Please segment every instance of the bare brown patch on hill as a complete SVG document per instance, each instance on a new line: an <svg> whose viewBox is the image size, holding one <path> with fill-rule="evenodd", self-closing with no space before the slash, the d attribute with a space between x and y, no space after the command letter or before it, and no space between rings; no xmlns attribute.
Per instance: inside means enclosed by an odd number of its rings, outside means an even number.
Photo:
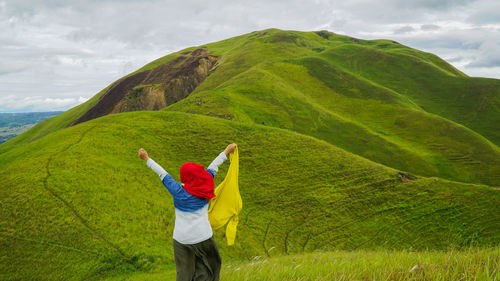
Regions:
<svg viewBox="0 0 500 281"><path fill-rule="evenodd" d="M197 49L191 52L183 52L182 55L171 61L153 69L141 72L118 80L100 99L97 104L72 123L70 126L110 114L115 113L131 111L150 110L159 110L180 100L188 96L209 74L210 70L215 64L220 57L211 55L208 51L203 49Z"/></svg>
<svg viewBox="0 0 500 281"><path fill-rule="evenodd" d="M407 182L411 181L416 180L419 178L415 176L408 173L399 172L399 174L398 172L401 182Z"/></svg>

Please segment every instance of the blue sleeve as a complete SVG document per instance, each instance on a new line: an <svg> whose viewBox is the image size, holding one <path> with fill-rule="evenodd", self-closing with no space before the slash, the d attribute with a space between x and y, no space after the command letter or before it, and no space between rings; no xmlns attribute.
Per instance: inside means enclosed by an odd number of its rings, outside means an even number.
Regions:
<svg viewBox="0 0 500 281"><path fill-rule="evenodd" d="M207 171L214 179L216 172L211 169L207 169Z"/></svg>
<svg viewBox="0 0 500 281"><path fill-rule="evenodd" d="M163 184L172 195L173 196L180 193L183 190L182 185L174 180L171 175L167 174L163 179L162 182Z"/></svg>

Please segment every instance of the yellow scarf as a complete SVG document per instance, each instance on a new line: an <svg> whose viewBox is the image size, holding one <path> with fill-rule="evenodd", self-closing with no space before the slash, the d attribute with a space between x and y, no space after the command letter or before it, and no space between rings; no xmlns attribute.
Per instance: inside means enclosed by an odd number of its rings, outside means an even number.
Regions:
<svg viewBox="0 0 500 281"><path fill-rule="evenodd" d="M215 198L212 199L209 207L208 214L211 225L214 230L222 227L230 220L226 228L226 236L228 245L233 245L234 243L238 221L238 214L242 208L242 201L239 190L238 183L239 161L238 150L237 146L232 154L230 154L230 165L226 176L222 183L214 190Z"/></svg>

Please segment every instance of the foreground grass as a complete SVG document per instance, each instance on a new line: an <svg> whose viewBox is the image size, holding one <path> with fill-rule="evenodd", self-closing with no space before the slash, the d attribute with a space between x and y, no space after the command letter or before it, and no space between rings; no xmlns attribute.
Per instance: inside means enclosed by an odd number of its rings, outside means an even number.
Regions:
<svg viewBox="0 0 500 281"><path fill-rule="evenodd" d="M269 258L257 256L248 262L234 262L224 263L221 274L221 280L232 281L286 280L290 281L323 280L500 280L500 247L494 248L471 248L464 250L434 251L392 251L388 250L370 251L363 250L351 251L317 252ZM109 280L127 280L131 281L150 280L175 280L175 269L169 267L168 271L149 273L141 273L128 276L120 276Z"/></svg>
<svg viewBox="0 0 500 281"><path fill-rule="evenodd" d="M267 259L256 256L252 262L242 263L232 263L224 266L222 274L222 280L250 280L254 281L261 280L405 280L500 280L500 248L482 249L473 248L463 251L452 250L448 251L420 251L416 252L408 251L362 251L317 252Z"/></svg>

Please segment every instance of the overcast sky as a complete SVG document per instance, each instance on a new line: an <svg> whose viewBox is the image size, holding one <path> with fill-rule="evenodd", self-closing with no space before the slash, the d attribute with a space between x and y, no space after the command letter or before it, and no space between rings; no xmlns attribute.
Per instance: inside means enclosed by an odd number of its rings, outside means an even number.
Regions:
<svg viewBox="0 0 500 281"><path fill-rule="evenodd" d="M500 0L381 0L307 1L285 0L280 1L260 0L245 1L197 0L168 1L104 0L0 0L0 112L65 110L83 102L117 79L157 58L178 50L272 27L281 29L307 31L326 30L363 39L392 39L408 46L436 54L470 76L500 78Z"/></svg>

